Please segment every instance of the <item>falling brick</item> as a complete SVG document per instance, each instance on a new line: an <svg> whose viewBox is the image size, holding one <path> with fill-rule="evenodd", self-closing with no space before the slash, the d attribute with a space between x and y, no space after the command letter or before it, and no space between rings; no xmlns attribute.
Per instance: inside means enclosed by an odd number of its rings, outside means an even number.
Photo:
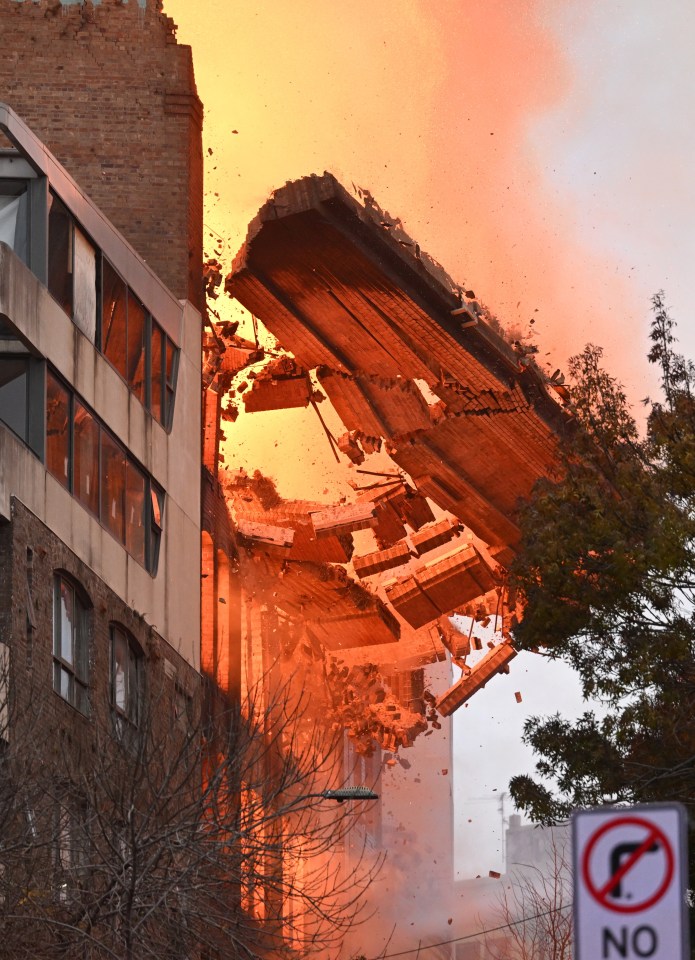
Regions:
<svg viewBox="0 0 695 960"><path fill-rule="evenodd" d="M360 557L353 557L353 564L355 573L360 579L402 565L410 560L411 556L407 543L403 542L388 549L374 552Z"/></svg>
<svg viewBox="0 0 695 960"><path fill-rule="evenodd" d="M404 618L410 625L416 628L423 626L440 616L440 612L423 592L414 577L410 577L405 581L386 588L386 596L398 614Z"/></svg>
<svg viewBox="0 0 695 960"><path fill-rule="evenodd" d="M237 524L238 532L244 540L260 545L272 555L281 556L288 556L294 540L294 530L262 522L257 522L240 519Z"/></svg>
<svg viewBox="0 0 695 960"><path fill-rule="evenodd" d="M402 505L402 515L405 522L414 530L418 530L428 523L433 522L435 518L430 506L425 496L417 492L413 492L409 491Z"/></svg>
<svg viewBox="0 0 695 960"><path fill-rule="evenodd" d="M363 463L365 459L365 455L352 434L347 432L337 438L336 442L339 450L354 464L359 465Z"/></svg>
<svg viewBox="0 0 695 960"><path fill-rule="evenodd" d="M500 879L501 875L500 872L494 870L490 870L488 876L491 878L496 879Z"/></svg>
<svg viewBox="0 0 695 960"><path fill-rule="evenodd" d="M470 640L468 635L458 630L451 622L448 617L440 617L436 626L439 638L453 658L462 658L467 656L470 652Z"/></svg>
<svg viewBox="0 0 695 960"><path fill-rule="evenodd" d="M517 703L521 703L522 701L522 696L521 692L517 691L516 691L514 695Z"/></svg>
<svg viewBox="0 0 695 960"><path fill-rule="evenodd" d="M451 612L460 606L475 599L493 588L495 582L491 572L479 554L472 547L466 546L454 550L425 564L406 581L386 589L387 597L397 611L411 626L418 628L444 614Z"/></svg>
<svg viewBox="0 0 695 960"><path fill-rule="evenodd" d="M434 524L426 526L411 536L411 542L416 553L421 555L441 545L450 541L457 535L461 528L461 523L457 520L445 519Z"/></svg>
<svg viewBox="0 0 695 960"><path fill-rule="evenodd" d="M362 503L333 506L310 514L313 526L317 537L328 535L338 535L342 533L375 527L377 520L374 505L370 502Z"/></svg>
<svg viewBox="0 0 695 960"><path fill-rule="evenodd" d="M292 377L277 379L259 377L254 380L251 390L244 395L244 403L246 412L259 412L304 407L308 405L311 393L311 383L307 376Z"/></svg>
<svg viewBox="0 0 695 960"><path fill-rule="evenodd" d="M374 528L376 538L380 548L385 549L393 546L407 534L402 517L402 506L406 498L406 485L398 480L393 483L375 487L360 493L359 501L370 501L374 503L377 521Z"/></svg>
<svg viewBox="0 0 695 960"><path fill-rule="evenodd" d="M448 716L467 701L491 679L496 674L508 668L509 661L515 657L517 652L508 641L504 641L486 654L469 672L464 674L459 680L437 700L436 709L444 716Z"/></svg>

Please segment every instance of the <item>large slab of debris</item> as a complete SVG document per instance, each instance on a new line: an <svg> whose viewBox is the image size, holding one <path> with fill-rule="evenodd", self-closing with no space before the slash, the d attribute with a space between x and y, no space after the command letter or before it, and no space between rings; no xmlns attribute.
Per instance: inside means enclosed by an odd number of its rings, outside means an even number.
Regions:
<svg viewBox="0 0 695 960"><path fill-rule="evenodd" d="M371 200L363 205L327 173L290 183L276 191L250 226L246 243L235 260L225 288L261 320L305 369L319 368L321 383L337 407L349 432L389 439L393 458L424 494L460 519L490 546L513 546L519 538L515 518L519 498L529 494L535 481L555 467L557 437L566 427L568 417L550 393L544 377L523 352L496 331L484 310L406 237L398 222L386 217ZM440 401L435 405L426 402L416 383L423 381Z"/></svg>
<svg viewBox="0 0 695 960"><path fill-rule="evenodd" d="M404 618L412 627L418 628L482 596L494 588L496 584L495 573L491 570L482 556L472 546L464 545L423 565L413 574L386 587L386 596L398 614Z"/></svg>
<svg viewBox="0 0 695 960"><path fill-rule="evenodd" d="M314 404L335 456L354 472L354 501L331 504L286 503L261 488L263 496L235 495L234 508L257 603L272 607L299 633L312 658L332 649L365 672L369 690L362 697L353 681L344 690L352 737L367 739L378 728L381 743L406 744L419 727L408 720L406 732L385 725L381 700L371 702L372 664L395 671L419 671L425 664L450 658L464 665L464 675L435 705L447 716L507 665L516 653L508 640L494 647L471 669L464 664L472 646L481 649L480 636L460 631L448 615L463 612L484 625L504 606L504 567L511 561L519 538L518 509L540 477L554 474L559 440L572 420L558 400L553 384L532 361L535 348L509 339L471 290L459 287L364 190L353 196L328 173L289 183L274 193L253 222L224 286L276 336L281 349L259 369L250 343L232 344L211 390L221 388L225 365L252 364L236 389L248 413ZM333 437L316 404L326 396L343 424ZM375 453L391 457L388 466L361 466ZM237 416L238 398L225 409L228 420ZM353 533L357 535L361 555L353 557ZM356 582L344 566L351 560Z"/></svg>

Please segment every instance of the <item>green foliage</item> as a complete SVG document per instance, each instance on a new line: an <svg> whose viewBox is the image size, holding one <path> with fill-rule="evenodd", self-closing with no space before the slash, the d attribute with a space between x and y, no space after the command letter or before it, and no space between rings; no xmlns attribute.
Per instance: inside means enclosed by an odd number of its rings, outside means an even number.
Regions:
<svg viewBox="0 0 695 960"><path fill-rule="evenodd" d="M522 513L522 548L512 568L512 580L525 611L514 631L515 645L568 661L578 673L585 697L600 701L606 711L588 712L574 725L558 716L528 721L523 738L536 752L539 781L522 775L509 784L515 803L537 820L548 822L565 816L574 807L619 801L695 800L695 367L675 351L674 325L660 292L654 297L649 360L660 367L663 398L657 402L647 401L647 436L641 437L621 386L601 368L601 348L590 345L572 361L574 428L563 441L557 477L540 482Z"/></svg>

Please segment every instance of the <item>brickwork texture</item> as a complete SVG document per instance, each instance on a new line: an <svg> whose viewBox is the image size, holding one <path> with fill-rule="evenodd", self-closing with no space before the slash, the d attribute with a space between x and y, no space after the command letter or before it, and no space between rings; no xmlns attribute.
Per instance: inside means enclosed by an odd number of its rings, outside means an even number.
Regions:
<svg viewBox="0 0 695 960"><path fill-rule="evenodd" d="M178 298L187 298L202 309L202 207L203 201L202 108L196 89L190 48L176 43L174 22L162 13L160 0L147 0L145 5L112 0L64 5L57 0L0 0L0 33L3 51L0 60L0 99L22 117Z"/></svg>
<svg viewBox="0 0 695 960"><path fill-rule="evenodd" d="M141 670L143 691L157 699L153 715L162 727L158 735L166 737L168 727L173 726L180 692L184 693L196 710L202 694L199 675L151 628L139 614L131 609L64 544L19 501L13 499L11 523L0 523L0 641L10 647L10 686L13 714L21 727L25 718L31 718L33 740L50 754L59 755L59 731L65 731L84 748L93 741L95 724L104 731L110 727L110 624L117 623L132 636L142 651ZM64 576L79 588L88 608L89 662L89 711L86 717L53 690L53 585L56 572Z"/></svg>

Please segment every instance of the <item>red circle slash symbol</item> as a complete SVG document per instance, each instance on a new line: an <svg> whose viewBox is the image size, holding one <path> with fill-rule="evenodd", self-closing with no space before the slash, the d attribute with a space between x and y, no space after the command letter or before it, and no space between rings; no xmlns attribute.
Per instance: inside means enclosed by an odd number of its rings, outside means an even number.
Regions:
<svg viewBox="0 0 695 960"><path fill-rule="evenodd" d="M628 914L645 911L658 902L666 892L673 878L675 866L674 856L669 840L660 828L646 819L628 816L608 821L592 837L585 849L582 861L582 877L587 890L600 905L614 912ZM620 895L621 882L635 866L647 853L662 851L664 856L664 866L663 877L654 890L640 901L627 904L616 902ZM591 859L597 844L607 833L625 826L639 827L644 832L635 843L616 845L612 850L618 855L611 858L611 869L608 880L600 884L596 884L591 874ZM623 853L629 854L623 860Z"/></svg>

